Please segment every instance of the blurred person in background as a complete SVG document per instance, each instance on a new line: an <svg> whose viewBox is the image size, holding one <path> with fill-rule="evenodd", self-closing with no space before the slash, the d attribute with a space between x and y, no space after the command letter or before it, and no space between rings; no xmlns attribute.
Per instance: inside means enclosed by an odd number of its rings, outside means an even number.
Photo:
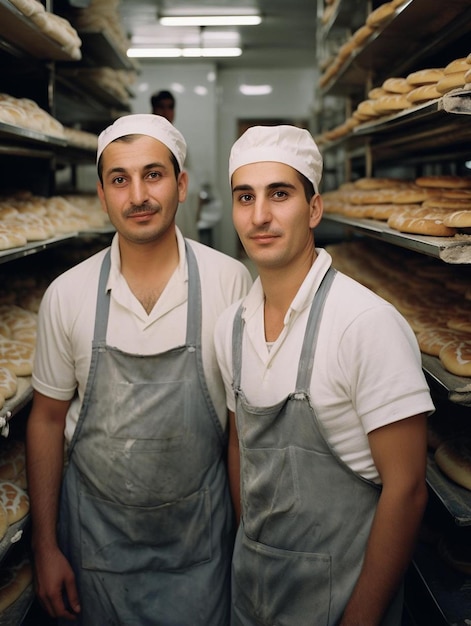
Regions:
<svg viewBox="0 0 471 626"><path fill-rule="evenodd" d="M198 221L202 202L200 194L201 190L201 186L194 171L191 167L190 157L187 150L187 155L185 163L185 170L188 175L188 182L187 197L185 201L180 204L176 217L176 223L184 236L194 240L199 240ZM167 90L161 90L151 95L151 108L153 114L165 117L169 122L173 124L176 116L176 101L173 93Z"/></svg>

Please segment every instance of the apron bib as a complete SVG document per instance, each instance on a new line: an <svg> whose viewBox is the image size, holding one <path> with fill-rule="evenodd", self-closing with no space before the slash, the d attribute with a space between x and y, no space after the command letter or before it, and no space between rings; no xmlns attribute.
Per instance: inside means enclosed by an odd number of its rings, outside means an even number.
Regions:
<svg viewBox="0 0 471 626"><path fill-rule="evenodd" d="M267 408L249 405L240 388L243 326L241 308L234 321L233 344L233 365L237 423L241 456L241 478L242 522L238 531L233 560L233 595L232 626L333 626L338 623L360 573L363 557L380 491L378 486L355 473L340 459L331 447L313 409L309 392L315 350L324 303L336 271L330 268L314 298L307 324L299 364L295 391L279 404ZM401 603L399 597L383 625L400 626Z"/></svg>
<svg viewBox="0 0 471 626"><path fill-rule="evenodd" d="M84 626L226 626L229 622L230 587L230 563L233 544L233 514L227 482L225 461L226 439L208 392L201 358L201 292L197 263L191 247L186 245L189 279L187 337L184 345L160 354L143 356L123 352L105 343L110 297L105 291L110 264L109 253L105 257L100 278L91 365L83 405L71 445L61 493L59 534L61 546L76 574L82 610L78 623Z"/></svg>

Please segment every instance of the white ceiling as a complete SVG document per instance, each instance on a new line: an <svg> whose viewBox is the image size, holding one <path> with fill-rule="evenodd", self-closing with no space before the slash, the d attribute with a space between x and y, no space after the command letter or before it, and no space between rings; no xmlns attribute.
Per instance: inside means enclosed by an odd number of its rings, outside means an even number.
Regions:
<svg viewBox="0 0 471 626"><path fill-rule="evenodd" d="M316 0L121 0L120 5L123 26L135 45L146 47L154 45L167 46L176 44L198 46L202 36L209 37L217 31L238 30L243 53L240 57L214 60L219 66L234 68L249 67L256 68L271 67L312 67L315 63ZM213 7L227 13L231 6L235 7L240 11L243 7L258 8L263 18L262 24L255 26L216 28L205 27L202 32L199 28L163 27L158 24L157 17L159 13L184 11L198 13L202 8L206 13ZM188 58L181 61L188 64ZM160 59L159 62L169 62Z"/></svg>

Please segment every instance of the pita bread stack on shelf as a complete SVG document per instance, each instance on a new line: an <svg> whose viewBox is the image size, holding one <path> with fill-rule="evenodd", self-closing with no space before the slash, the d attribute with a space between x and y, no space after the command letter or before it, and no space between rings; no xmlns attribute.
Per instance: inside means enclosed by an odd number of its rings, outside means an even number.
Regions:
<svg viewBox="0 0 471 626"><path fill-rule="evenodd" d="M33 13L31 19L42 32L55 41L75 60L80 60L82 56L81 49L82 41L76 30L67 19L48 11Z"/></svg>
<svg viewBox="0 0 471 626"><path fill-rule="evenodd" d="M80 31L104 32L113 42L120 51L125 55L130 43L129 39L122 25L119 15L119 0L91 0L87 8L83 9L77 9L69 15L74 26Z"/></svg>
<svg viewBox="0 0 471 626"><path fill-rule="evenodd" d="M64 139L64 128L62 124L51 115L41 108L37 103L30 99L26 98L17 98L8 94L0 93L0 122L9 124L26 129L33 130L48 136Z"/></svg>
<svg viewBox="0 0 471 626"><path fill-rule="evenodd" d="M98 139L97 135L93 133L79 129L67 127L64 127L64 137L67 141L70 144L77 147L92 150L97 150Z"/></svg>
<svg viewBox="0 0 471 626"><path fill-rule="evenodd" d="M56 14L47 11L42 3L38 0L9 0L25 17L30 19L37 26L39 30L59 44L70 55L72 59L81 60L81 48L82 42L77 32L68 20Z"/></svg>

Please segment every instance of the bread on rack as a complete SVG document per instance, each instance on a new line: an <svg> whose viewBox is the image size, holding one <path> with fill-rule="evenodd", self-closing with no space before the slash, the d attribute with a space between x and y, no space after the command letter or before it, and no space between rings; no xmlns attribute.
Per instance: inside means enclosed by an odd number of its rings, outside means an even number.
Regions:
<svg viewBox="0 0 471 626"><path fill-rule="evenodd" d="M404 78L400 77L390 77L383 82L382 87L385 91L390 93L405 94L409 93L414 87Z"/></svg>
<svg viewBox="0 0 471 626"><path fill-rule="evenodd" d="M415 180L416 186L434 188L453 189L471 189L471 177L467 177L454 175L424 175L416 178Z"/></svg>
<svg viewBox="0 0 471 626"><path fill-rule="evenodd" d="M18 378L14 372L7 367L0 367L0 393L6 400L14 396L17 390L18 386Z"/></svg>
<svg viewBox="0 0 471 626"><path fill-rule="evenodd" d="M0 569L0 613L4 613L6 609L13 605L32 582L33 576L31 562L27 557L23 557L22 559L8 564Z"/></svg>
<svg viewBox="0 0 471 626"><path fill-rule="evenodd" d="M449 372L458 376L471 377L471 338L468 340L462 340L452 341L445 345L440 351L439 358L444 368Z"/></svg>
<svg viewBox="0 0 471 626"><path fill-rule="evenodd" d="M25 445L22 440L12 439L8 439L0 446L0 480L6 480L11 481L18 485L25 490L26 487L26 472L25 449Z"/></svg>
<svg viewBox="0 0 471 626"><path fill-rule="evenodd" d="M419 104L440 98L442 95L442 93L438 91L435 84L429 84L416 87L406 94L407 99L413 104Z"/></svg>
<svg viewBox="0 0 471 626"><path fill-rule="evenodd" d="M460 71L450 74L446 74L437 82L436 87L437 91L442 95L454 89L461 88L465 85L466 81L465 77L467 72L465 71Z"/></svg>
<svg viewBox="0 0 471 626"><path fill-rule="evenodd" d="M2 480L0 483L0 503L7 512L8 524L10 526L23 519L29 512L29 498L27 493L18 485L11 481L6 481Z"/></svg>
<svg viewBox="0 0 471 626"><path fill-rule="evenodd" d="M461 435L460 437L452 438L446 440L439 446L435 452L434 457L436 464L445 475L457 484L467 489L471 490L471 437Z"/></svg>
<svg viewBox="0 0 471 626"><path fill-rule="evenodd" d="M6 367L12 371L18 376L30 376L32 373L34 350L34 346L25 342L17 341L0 337L0 367Z"/></svg>
<svg viewBox="0 0 471 626"><path fill-rule="evenodd" d="M456 228L471 228L471 209L469 210L458 210L452 212L444 218L444 224L451 227Z"/></svg>
<svg viewBox="0 0 471 626"><path fill-rule="evenodd" d="M395 5L391 2L385 2L378 7L374 10L370 12L366 19L366 25L376 29L383 26L391 19L395 12Z"/></svg>
<svg viewBox="0 0 471 626"><path fill-rule="evenodd" d="M443 221L446 211L438 209L433 209L421 206L415 209L409 208L402 208L389 217L387 224L391 228L404 233L444 237L449 237L456 234L456 229L445 225Z"/></svg>
<svg viewBox="0 0 471 626"><path fill-rule="evenodd" d="M406 79L408 83L415 87L431 84L436 84L444 75L444 68L423 68L425 69L418 70L407 75Z"/></svg>

